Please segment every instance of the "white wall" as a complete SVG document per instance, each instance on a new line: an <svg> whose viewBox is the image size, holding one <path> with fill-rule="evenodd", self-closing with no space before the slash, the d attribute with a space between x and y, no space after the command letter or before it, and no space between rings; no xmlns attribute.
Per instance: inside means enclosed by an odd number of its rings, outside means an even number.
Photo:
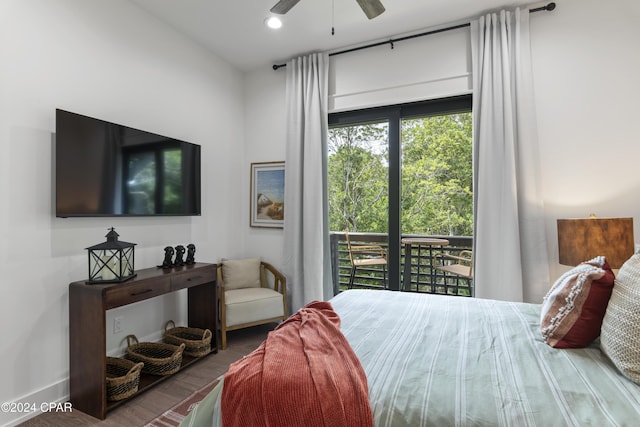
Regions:
<svg viewBox="0 0 640 427"><path fill-rule="evenodd" d="M240 253L244 243L237 230L246 228L246 221L237 214L237 206L245 202L238 183L245 180L243 74L176 33L126 1L44 0L1 0L0 5L0 202L0 324L3 328L0 343L0 401L47 402L64 398L68 393L68 283L88 277L86 247L103 241L108 227L115 226L122 240L136 242L136 268L152 267L161 262L164 246L193 242L197 245L196 260L211 263L228 253ZM55 219L52 206L52 144L55 134L55 108L61 108L200 144L203 157L203 205L201 217L97 219L83 218ZM124 316L125 332L144 337L158 332L166 319L186 320L184 295L156 300L115 311ZM108 335L108 349L117 348L126 334ZM0 413L0 424L13 423L20 414Z"/></svg>
<svg viewBox="0 0 640 427"><path fill-rule="evenodd" d="M250 215L249 210L250 164L256 162L285 161L285 82L286 72L283 68L277 72L266 66L248 73L245 78L245 114L246 118L245 135L245 162L241 165L242 178L241 182L242 196L241 204L242 208L240 220L245 246L242 253L228 254L230 258L234 256L256 256L279 267L283 265L283 250L282 229L267 228L249 228Z"/></svg>
<svg viewBox="0 0 640 427"><path fill-rule="evenodd" d="M637 81L640 67L640 50L637 45L640 38L640 3L633 0L616 0L603 3L596 0L559 0L556 11L532 17L532 49L543 176L543 193L545 201L552 278L556 277L568 268L558 265L556 222L557 218L586 217L592 212L602 217L615 216L634 217L636 242L640 232L640 199L637 195L640 188L640 177L637 173L640 150L637 126L640 109L640 86Z"/></svg>

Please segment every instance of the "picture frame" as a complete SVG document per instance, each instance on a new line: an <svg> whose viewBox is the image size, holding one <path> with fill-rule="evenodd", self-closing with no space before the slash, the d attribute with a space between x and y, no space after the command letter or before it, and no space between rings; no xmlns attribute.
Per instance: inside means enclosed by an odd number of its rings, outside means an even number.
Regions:
<svg viewBox="0 0 640 427"><path fill-rule="evenodd" d="M283 228L284 222L284 195L285 161L277 161L275 162L263 162L251 163L250 198L250 226L261 228Z"/></svg>

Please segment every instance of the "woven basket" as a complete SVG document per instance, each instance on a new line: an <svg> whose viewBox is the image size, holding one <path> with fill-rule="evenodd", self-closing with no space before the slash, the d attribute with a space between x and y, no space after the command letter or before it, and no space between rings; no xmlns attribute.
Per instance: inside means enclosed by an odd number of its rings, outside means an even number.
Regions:
<svg viewBox="0 0 640 427"><path fill-rule="evenodd" d="M116 401L125 399L133 395L137 392L140 378L140 373L144 363L141 362L137 363L126 359L111 357L106 357L106 379L107 399L111 401Z"/></svg>
<svg viewBox="0 0 640 427"><path fill-rule="evenodd" d="M201 357L207 355L211 350L211 345L212 333L209 329L205 329L186 327L176 327L173 320L169 320L165 325L165 342L169 344L176 345L184 344L185 346L184 354L193 357Z"/></svg>
<svg viewBox="0 0 640 427"><path fill-rule="evenodd" d="M139 343L136 335L128 335L127 340L128 345L126 358L135 362L144 362L142 372L154 375L159 375L163 376L170 375L178 371L181 367L182 357L185 345L176 346L164 343L159 343L147 342Z"/></svg>

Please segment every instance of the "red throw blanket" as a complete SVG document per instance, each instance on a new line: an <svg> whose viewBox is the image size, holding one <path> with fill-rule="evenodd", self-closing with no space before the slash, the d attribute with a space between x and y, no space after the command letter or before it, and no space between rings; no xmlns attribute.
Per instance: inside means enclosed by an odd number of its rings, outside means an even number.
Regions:
<svg viewBox="0 0 640 427"><path fill-rule="evenodd" d="M301 309L271 332L259 348L244 358L232 364L225 375L221 404L223 427L294 426L373 426L373 419L368 397L368 387L365 373L353 350L339 329L340 320L329 302L313 302Z"/></svg>

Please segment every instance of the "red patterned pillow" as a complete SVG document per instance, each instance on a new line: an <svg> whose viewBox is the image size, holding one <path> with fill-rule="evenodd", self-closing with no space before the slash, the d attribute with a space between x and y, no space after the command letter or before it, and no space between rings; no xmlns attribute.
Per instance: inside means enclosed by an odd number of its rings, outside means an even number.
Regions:
<svg viewBox="0 0 640 427"><path fill-rule="evenodd" d="M542 305L541 318L541 329L543 338L550 346L558 348L579 348L587 346L600 335L601 326L612 291L614 282L614 275L604 256L599 256L578 266L564 274L555 282L545 297Z"/></svg>

